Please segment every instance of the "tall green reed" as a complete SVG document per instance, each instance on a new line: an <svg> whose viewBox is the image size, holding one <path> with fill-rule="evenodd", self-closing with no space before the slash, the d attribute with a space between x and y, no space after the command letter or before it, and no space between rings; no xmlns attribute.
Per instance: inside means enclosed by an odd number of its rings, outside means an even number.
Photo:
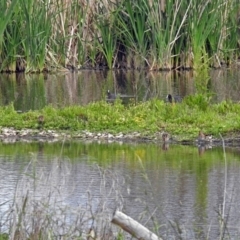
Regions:
<svg viewBox="0 0 240 240"><path fill-rule="evenodd" d="M7 49L6 46L6 40L9 45L15 45L13 46L17 45L14 43L18 37L18 35L14 34L16 29L10 29L8 28L9 24L12 20L12 15L13 15L16 8L17 2L17 0L13 0L11 3L7 3L7 1L1 1L0 6L0 15L2 16L0 22L0 69L1 71L8 60L7 57L10 56L10 61L11 65L12 65L13 61L12 59L15 57L16 53L16 49ZM15 66L12 66L10 66L8 70L14 68L15 71ZM15 26L19 23L17 22L16 22ZM11 37L13 33L14 37Z"/></svg>
<svg viewBox="0 0 240 240"><path fill-rule="evenodd" d="M49 40L51 32L51 26L50 15L48 11L50 8L49 1L45 0L41 2L37 2L33 0L26 1L20 0L19 2L22 12L22 19L25 23L24 27L25 29L23 37L23 49L24 53L27 63L27 67L26 71L43 71L47 53L47 44Z"/></svg>
<svg viewBox="0 0 240 240"><path fill-rule="evenodd" d="M114 62L114 55L116 48L116 41L117 43L116 32L114 26L114 21L109 20L100 18L98 23L97 25L101 36L99 40L98 38L99 48L101 52L102 52L106 60L108 68L112 69Z"/></svg>
<svg viewBox="0 0 240 240"><path fill-rule="evenodd" d="M183 1L180 0L176 1L166 1L164 5L159 5L159 2L155 0L152 3L150 14L148 21L151 31L151 40L152 44L151 48L150 53L153 57L152 69L170 69L174 67L173 58L179 55L182 45L180 40L178 39L182 38L183 33L183 27L187 18L189 7L183 8ZM179 45L178 52L174 51L176 45Z"/></svg>
<svg viewBox="0 0 240 240"><path fill-rule="evenodd" d="M220 16L221 18L222 27L217 45L217 52L216 50L217 55L223 63L229 64L234 59L238 58L238 54L236 57L237 52L239 55L239 45L238 41L239 37L239 23L240 25L239 16L239 3L236 2L238 1L222 1L221 4L222 6L220 10L221 12ZM216 34L211 34L214 35Z"/></svg>
<svg viewBox="0 0 240 240"><path fill-rule="evenodd" d="M94 67L98 65L110 68L117 66L126 66L130 68L147 68L151 70L157 69L188 68L194 67L196 69L206 68L210 65L219 67L224 62L231 63L231 59L237 59L239 55L238 25L237 16L239 8L238 1L211 0L205 1L190 0L189 2L182 0L171 1L141 0L137 2L132 0L124 0L117 2L95 0L91 2L83 0L74 0L70 1L60 0L26 1L22 0L18 1L14 0L9 4L2 1L0 11L4 17L0 20L0 66L2 70L13 71L19 67L15 64L19 59L27 65L26 71L43 71L45 66L49 69L53 66L72 66L76 67L83 66Z"/></svg>
<svg viewBox="0 0 240 240"><path fill-rule="evenodd" d="M188 31L190 36L192 49L194 58L194 68L196 69L204 67L208 67L209 63L209 58L207 48L207 42L209 37L216 29L216 24L218 24L219 28L222 28L223 24L220 18L221 10L220 12L221 5L219 5L219 0L213 1L207 0L209 1L203 1L191 0L189 6L190 4L190 13L188 21Z"/></svg>
<svg viewBox="0 0 240 240"><path fill-rule="evenodd" d="M147 23L148 16L150 12L149 0L142 0L137 2L129 0L124 0L119 7L120 8L118 12L117 19L117 28L119 32L120 39L119 39L121 43L125 46L127 55L132 55L131 61L135 61L135 67L142 67L144 62L146 62L150 37L150 29Z"/></svg>
<svg viewBox="0 0 240 240"><path fill-rule="evenodd" d="M8 71L11 72L15 71L18 67L20 71L20 67L17 64L17 60L22 58L22 53L21 49L22 37L22 24L19 18L19 11L15 11L14 14L14 20L12 17L11 19L7 25L5 30L4 33L4 40L2 46L2 53L1 51L2 62L0 68L2 70Z"/></svg>
<svg viewBox="0 0 240 240"><path fill-rule="evenodd" d="M14 0L10 2L5 1L1 1L0 4L0 13L1 17L0 24L0 54L1 52L1 44L2 46L4 32L7 26L8 22L9 22L14 11L18 1L16 0Z"/></svg>

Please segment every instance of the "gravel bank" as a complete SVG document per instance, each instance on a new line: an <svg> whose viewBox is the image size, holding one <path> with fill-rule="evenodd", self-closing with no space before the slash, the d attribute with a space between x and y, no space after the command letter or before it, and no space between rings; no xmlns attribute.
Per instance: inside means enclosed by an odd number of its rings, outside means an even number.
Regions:
<svg viewBox="0 0 240 240"><path fill-rule="evenodd" d="M37 142L35 141L44 142L55 142L65 140L76 140L76 139L88 141L90 140L92 141L115 142L152 142L161 143L162 141L161 137L161 133L156 133L155 136L144 136L140 133L136 132L126 134L120 133L116 134L106 133L108 132L102 133L93 133L88 131L74 132L61 132L53 130L45 130L27 129L17 130L13 128L1 128L0 135L0 141L7 143L12 143L20 141L23 142ZM240 147L240 136L236 134L232 136L224 137L224 141L226 146ZM186 141L187 140L179 141L173 137L173 138L169 143L188 145L196 145L198 144L196 140L192 140ZM222 138L213 138L211 143L207 144L213 147L216 146L222 146Z"/></svg>

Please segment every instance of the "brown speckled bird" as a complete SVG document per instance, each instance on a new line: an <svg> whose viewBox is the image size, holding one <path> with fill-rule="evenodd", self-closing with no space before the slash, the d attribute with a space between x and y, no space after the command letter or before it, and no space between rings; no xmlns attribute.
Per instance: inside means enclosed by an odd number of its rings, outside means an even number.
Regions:
<svg viewBox="0 0 240 240"><path fill-rule="evenodd" d="M162 141L164 142L168 142L170 139L170 135L167 133L162 133Z"/></svg>
<svg viewBox="0 0 240 240"><path fill-rule="evenodd" d="M42 115L41 114L38 118L38 128L42 129L44 124L44 116Z"/></svg>
<svg viewBox="0 0 240 240"><path fill-rule="evenodd" d="M198 139L198 142L209 142L207 143L212 142L212 136L210 135L206 135L201 131L199 131L198 137L197 141Z"/></svg>

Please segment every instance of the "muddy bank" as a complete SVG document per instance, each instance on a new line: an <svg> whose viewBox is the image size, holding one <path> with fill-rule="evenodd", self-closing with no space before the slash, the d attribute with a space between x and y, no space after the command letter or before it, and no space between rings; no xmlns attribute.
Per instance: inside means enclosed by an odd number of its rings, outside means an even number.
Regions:
<svg viewBox="0 0 240 240"><path fill-rule="evenodd" d="M120 143L125 142L134 142L138 143L145 142L150 142L158 144L171 144L192 145L205 146L208 148L219 146L222 146L224 141L225 146L236 147L240 147L240 134L236 133L232 133L227 135L222 138L224 139L213 137L211 142L199 143L197 139L182 140L178 140L176 137L172 136L172 139L167 142L163 142L158 133L152 136L144 136L140 133L136 132L126 134L120 133L116 134L106 133L108 132L100 133L95 133L87 131L83 131L67 132L52 130L45 130L27 129L17 130L13 128L2 128L0 134L0 141L5 143L24 142L55 142L67 140L79 140L91 142L97 141L100 142L109 142L107 143L116 142Z"/></svg>

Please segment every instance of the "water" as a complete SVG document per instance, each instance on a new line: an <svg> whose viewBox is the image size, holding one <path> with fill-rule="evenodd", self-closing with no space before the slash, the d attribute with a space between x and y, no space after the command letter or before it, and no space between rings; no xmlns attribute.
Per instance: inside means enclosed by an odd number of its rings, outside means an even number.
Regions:
<svg viewBox="0 0 240 240"><path fill-rule="evenodd" d="M239 238L240 208L239 204L240 192L240 157L238 149L226 149L226 162L221 148L208 149L203 151L194 146L170 145L167 150L158 144L90 143L76 142L54 143L34 143L28 143L0 144L0 170L1 174L0 187L1 191L0 198L0 217L2 229L6 231L7 223L3 221L7 218L6 213L10 211L13 202L20 202L28 195L28 202L47 203L49 211L62 218L64 212L66 224L71 223L79 207L89 209L89 203L92 211L97 214L102 209L101 219L108 219L117 208L151 229L154 221L158 228L157 234L165 239L208 239L215 239L219 237L221 228L219 221L220 216L224 216L227 229L224 236L233 239Z"/></svg>
<svg viewBox="0 0 240 240"><path fill-rule="evenodd" d="M115 94L127 94L135 97L135 101L146 101L152 98L165 99L168 93L174 94L182 97L196 93L195 77L192 71L179 72L151 72L129 71L81 71L79 72L70 72L46 75L42 74L27 74L12 75L0 74L0 87L1 91L0 98L0 105L7 105L12 102L16 110L26 111L31 110L40 109L49 104L56 107L61 107L78 104L85 105L91 102L106 99L106 93L108 89ZM236 102L240 101L240 72L236 69L212 70L211 70L208 77L203 76L205 82L205 78L210 79L207 85L210 90L214 93L212 101L217 102L230 99Z"/></svg>
<svg viewBox="0 0 240 240"><path fill-rule="evenodd" d="M226 162L222 148L205 149L194 146L147 144L120 143L76 142L67 142L43 143L39 142L27 143L19 142L11 143L0 143L0 232L8 232L11 225L17 224L13 219L18 219L25 207L25 200L28 214L24 215L25 221L21 223L26 229L30 229L33 216L40 219L47 219L53 223L51 231L59 235L69 232L74 231L70 226L77 223L79 227L88 229L93 225L109 224L113 213L117 208L154 231L164 239L214 239L222 237L232 239L239 239L240 233L239 202L240 196L240 157L238 148L226 148ZM0 75L1 92L0 97L0 105L4 106L13 102L15 109L24 111L40 109L49 104L56 107L61 107L78 104L85 105L91 102L106 99L106 90L116 93L134 95L136 101L146 101L152 98L165 99L167 93L172 93L183 97L196 92L195 80L192 72L149 72L130 71L124 72L82 71L78 73L66 73L51 75L36 74L32 75ZM236 70L211 70L209 74L209 80L208 88L214 93L212 102L219 102L225 100L240 101L240 73ZM73 232L70 239L74 239L76 232ZM218 220L223 218L223 224Z"/></svg>

